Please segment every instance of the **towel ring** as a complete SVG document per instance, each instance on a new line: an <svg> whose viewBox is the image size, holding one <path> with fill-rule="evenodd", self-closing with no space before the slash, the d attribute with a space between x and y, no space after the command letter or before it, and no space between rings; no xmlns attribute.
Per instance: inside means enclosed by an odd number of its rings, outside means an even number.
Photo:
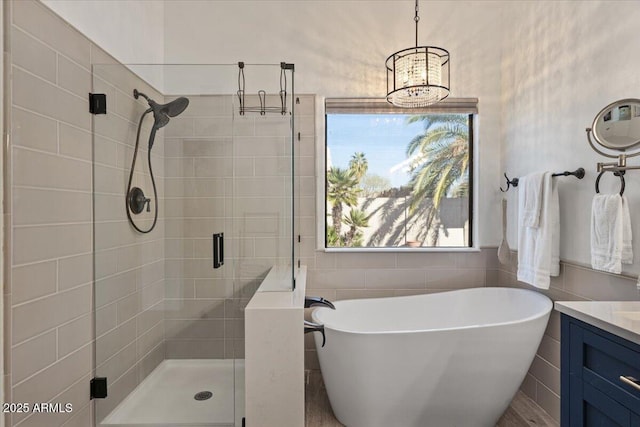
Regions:
<svg viewBox="0 0 640 427"><path fill-rule="evenodd" d="M620 177L621 184L620 193L619 191L620 196L622 196L624 192L625 188L625 184L624 175L625 171L615 171L614 174L615 175ZM597 177L595 183L595 187L596 193L599 193L599 182L602 175L607 171L603 170Z"/></svg>

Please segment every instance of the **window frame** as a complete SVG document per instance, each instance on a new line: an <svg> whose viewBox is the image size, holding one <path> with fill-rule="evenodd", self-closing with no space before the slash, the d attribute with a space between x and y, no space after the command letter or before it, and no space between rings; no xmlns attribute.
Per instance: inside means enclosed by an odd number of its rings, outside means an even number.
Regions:
<svg viewBox="0 0 640 427"><path fill-rule="evenodd" d="M371 252L375 253L388 252L477 252L481 249L477 246L478 238L478 229L477 225L478 201L476 196L478 192L478 172L477 163L479 159L477 148L478 128L478 98L448 98L431 106L420 108L400 108L392 106L383 98L326 98L318 100L323 108L316 109L323 118L318 117L321 124L317 130L319 136L316 150L318 171L317 178L317 249L326 252ZM327 186L327 114L348 114L360 114L442 114L453 113L469 115L469 152L471 159L469 166L470 190L468 208L469 225L468 230L469 246L450 247L327 247L327 233L326 226L327 204L326 200Z"/></svg>

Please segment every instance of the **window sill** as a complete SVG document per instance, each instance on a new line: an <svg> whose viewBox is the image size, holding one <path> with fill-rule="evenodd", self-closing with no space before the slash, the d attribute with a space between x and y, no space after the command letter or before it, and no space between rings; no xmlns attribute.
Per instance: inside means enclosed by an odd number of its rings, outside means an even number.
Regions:
<svg viewBox="0 0 640 427"><path fill-rule="evenodd" d="M394 248L390 247L388 248L320 248L317 250L329 253L459 253L457 252L466 253L480 252L482 250L478 247L462 247L458 248L454 247L434 247L416 248L402 247Z"/></svg>

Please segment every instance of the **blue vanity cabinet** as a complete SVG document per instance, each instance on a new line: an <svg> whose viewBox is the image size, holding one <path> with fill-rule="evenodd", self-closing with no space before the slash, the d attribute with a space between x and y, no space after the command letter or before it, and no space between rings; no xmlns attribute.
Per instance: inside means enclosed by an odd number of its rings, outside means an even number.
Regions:
<svg viewBox="0 0 640 427"><path fill-rule="evenodd" d="M562 313L561 328L561 427L591 427L595 426L608 427L620 426L629 427L640 427L640 389L622 380L621 376L640 380L640 345L636 344Z"/></svg>

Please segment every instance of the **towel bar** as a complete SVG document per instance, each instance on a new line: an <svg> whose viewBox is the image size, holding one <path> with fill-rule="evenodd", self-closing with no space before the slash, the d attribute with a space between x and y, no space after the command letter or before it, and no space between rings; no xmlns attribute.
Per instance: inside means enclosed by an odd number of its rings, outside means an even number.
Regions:
<svg viewBox="0 0 640 427"><path fill-rule="evenodd" d="M552 177L565 176L574 176L579 179L583 179L585 175L585 169L581 167L573 171L567 171L555 173L552 174ZM506 180L507 186L506 190L500 187L501 192L507 192L511 186L513 187L517 187L519 182L519 178L514 178L510 180L504 172L504 176ZM624 184L623 187L624 189Z"/></svg>

